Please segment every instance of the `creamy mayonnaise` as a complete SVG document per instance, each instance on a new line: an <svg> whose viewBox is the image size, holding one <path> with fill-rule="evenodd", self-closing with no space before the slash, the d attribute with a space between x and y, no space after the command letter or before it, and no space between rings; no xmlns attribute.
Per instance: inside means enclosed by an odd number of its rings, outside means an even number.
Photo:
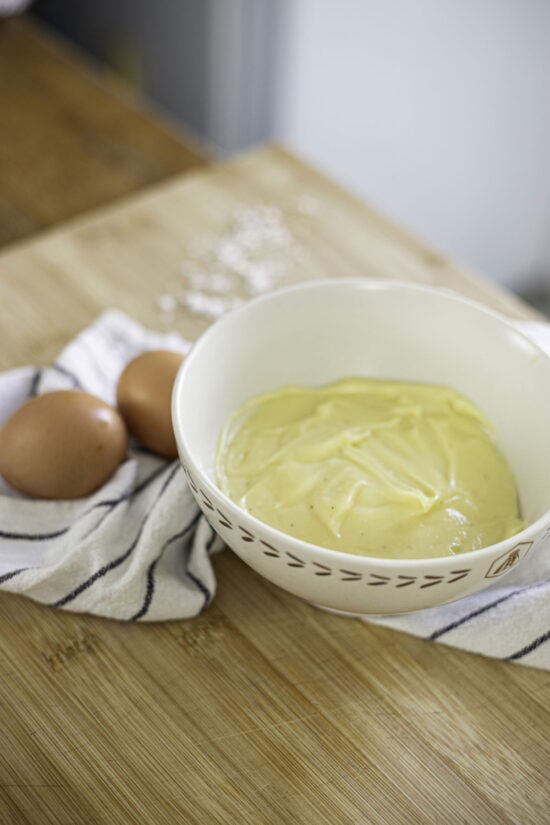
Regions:
<svg viewBox="0 0 550 825"><path fill-rule="evenodd" d="M257 518L286 533L315 544L349 553L395 558L425 558L466 552L503 540L522 528L515 482L510 467L491 436L491 426L479 409L458 393L444 386L357 378L350 378L322 388L287 387L249 400L232 416L221 435L217 459L217 471L219 487L236 503Z"/></svg>

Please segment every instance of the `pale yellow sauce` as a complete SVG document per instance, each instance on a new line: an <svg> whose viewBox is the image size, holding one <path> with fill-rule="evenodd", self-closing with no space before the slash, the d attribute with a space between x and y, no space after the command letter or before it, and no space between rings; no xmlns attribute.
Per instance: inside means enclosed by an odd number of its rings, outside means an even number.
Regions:
<svg viewBox="0 0 550 825"><path fill-rule="evenodd" d="M216 461L219 487L246 511L277 529L314 544L349 553L392 558L425 558L467 552L503 540L522 528L513 472L492 438L490 424L480 410L460 394L443 386L356 378L344 380L322 388L289 387L251 399L234 414L222 433Z"/></svg>

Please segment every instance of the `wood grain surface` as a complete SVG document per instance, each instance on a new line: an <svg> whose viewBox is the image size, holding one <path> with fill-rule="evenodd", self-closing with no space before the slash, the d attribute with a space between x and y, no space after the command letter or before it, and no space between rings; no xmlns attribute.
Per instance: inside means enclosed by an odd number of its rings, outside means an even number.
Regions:
<svg viewBox="0 0 550 825"><path fill-rule="evenodd" d="M487 659L317 610L263 581L227 550L214 559L219 589L211 608L196 620L148 625L125 624L48 609L21 597L0 594L0 722L1 726L0 819L1 824L196 823L351 825L377 823L469 823L508 825L549 822L550 678L546 672ZM107 306L117 306L151 327L173 326L193 340L210 321L179 305L169 319L158 309L157 296L187 290L184 274L195 241L202 238L231 237L229 228L242 204L278 208L295 249L301 251L279 272L277 285L305 278L341 275L375 276L450 286L520 319L534 316L521 303L442 257L281 149L267 148L220 166L179 178L14 248L0 257L0 368L51 361L60 347Z"/></svg>
<svg viewBox="0 0 550 825"><path fill-rule="evenodd" d="M175 174L205 164L206 156L193 139L155 115L140 101L130 96L127 88L106 70L102 70L82 54L29 18L0 22L0 247Z"/></svg>

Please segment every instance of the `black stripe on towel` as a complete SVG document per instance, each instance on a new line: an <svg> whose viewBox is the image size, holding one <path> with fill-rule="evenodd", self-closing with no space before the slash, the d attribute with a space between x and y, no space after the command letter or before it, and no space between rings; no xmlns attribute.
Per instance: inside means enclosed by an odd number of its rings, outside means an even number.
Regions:
<svg viewBox="0 0 550 825"><path fill-rule="evenodd" d="M169 546L179 539L184 537L187 533L195 527L200 517L198 512L187 526L171 537L164 543L158 555L148 567L146 579L146 590L144 600L141 607L128 621L136 621L144 617L149 609L153 598L155 587L154 571L163 554ZM199 588L204 590L204 584Z"/></svg>
<svg viewBox="0 0 550 825"><path fill-rule="evenodd" d="M82 518L94 509L101 507L113 507L141 492L159 476L166 468L166 463L162 463L164 464L148 476L132 490L125 493L119 498L110 500L106 500L98 502L80 516ZM39 541L53 539L65 534L71 529L71 524L53 532L45 533L27 533L12 531L0 530L0 538L31 541Z"/></svg>
<svg viewBox="0 0 550 825"><path fill-rule="evenodd" d="M430 634L426 639L434 641L438 639L443 635L494 608L514 597L521 594L549 583L547 581L543 581L521 588L519 588L503 596L496 600L477 609L457 620Z"/></svg>
<svg viewBox="0 0 550 825"><path fill-rule="evenodd" d="M504 602L521 592L521 590L516 590L488 604L481 607L461 618L432 633L427 639L434 641L447 633Z"/></svg>
<svg viewBox="0 0 550 825"><path fill-rule="evenodd" d="M67 526L56 531L49 533L21 533L13 531L8 531L0 530L0 538L31 541L40 541L55 538L68 532L71 527Z"/></svg>
<svg viewBox="0 0 550 825"><path fill-rule="evenodd" d="M36 368L33 374L29 390L29 397L31 398L35 397L37 393L38 387L42 374L42 368Z"/></svg>
<svg viewBox="0 0 550 825"><path fill-rule="evenodd" d="M213 527L207 521L207 523L210 528L212 532L212 534L206 545L206 550L208 554L209 554L214 544L217 537L217 534Z"/></svg>
<svg viewBox="0 0 550 825"><path fill-rule="evenodd" d="M209 590L200 579L193 574L188 570L186 572L187 575L200 590L204 597L204 602L200 612L203 612L207 608L210 603L212 596Z"/></svg>
<svg viewBox="0 0 550 825"><path fill-rule="evenodd" d="M163 461L163 464L159 467L134 488L124 493L119 497L115 499L105 500L95 503L89 510L82 514L84 516L96 509L105 508L106 512L100 517L87 534L88 537L97 530L102 527L105 521L115 510L118 505L133 498L139 494L157 479L167 468L167 463Z"/></svg>
<svg viewBox="0 0 550 825"><path fill-rule="evenodd" d="M516 661L521 658L530 653L536 649L541 645L546 642L550 640L550 631L547 632L538 637L532 642L515 653L509 656L503 658L507 661Z"/></svg>
<svg viewBox="0 0 550 825"><path fill-rule="evenodd" d="M49 605L56 608L62 607L71 602L106 574L126 561L137 545L146 524L155 505L175 476L176 472L179 468L179 464L176 463L163 485L150 509L143 519L134 540L128 549L122 554L101 567L87 579L66 595Z"/></svg>
<svg viewBox="0 0 550 825"><path fill-rule="evenodd" d="M7 581L13 578L20 573L30 568L20 568L2 575L0 577L0 584L2 584Z"/></svg>
<svg viewBox="0 0 550 825"><path fill-rule="evenodd" d="M53 363L53 369L63 375L69 378L73 382L74 388L79 389L83 389L83 386L77 376L59 363Z"/></svg>
<svg viewBox="0 0 550 825"><path fill-rule="evenodd" d="M208 607L212 599L212 594L203 582L188 569L188 563L186 569L186 575L189 577L202 593L204 597L204 602L200 612L203 612ZM212 526L203 514L204 521L211 530L211 535L205 547L207 555L209 555L218 535Z"/></svg>
<svg viewBox="0 0 550 825"><path fill-rule="evenodd" d="M102 507L114 507L140 493L167 469L167 462L163 461L162 465L158 467L148 476L144 479L133 489L122 494L119 498L111 499L106 499L95 503L90 509L91 510Z"/></svg>

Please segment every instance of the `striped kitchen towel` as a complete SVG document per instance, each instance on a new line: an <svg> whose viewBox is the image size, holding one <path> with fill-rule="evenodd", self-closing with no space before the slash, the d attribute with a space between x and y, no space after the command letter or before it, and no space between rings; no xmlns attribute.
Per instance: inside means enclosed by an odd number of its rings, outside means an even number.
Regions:
<svg viewBox="0 0 550 825"><path fill-rule="evenodd" d="M132 621L152 621L194 617L210 603L217 586L209 556L223 545L197 509L180 466L130 444L128 458L102 488L89 497L74 501L53 502L32 500L15 494L0 480L0 589L17 593L54 607ZM542 547L513 572L480 593L440 607L397 616L363 617L367 621L476 653L550 670L550 552ZM55 365L46 369L24 368L0 374L0 423L29 397L50 389L80 387L114 404L116 380L128 360L145 349L164 347L186 352L190 344L174 334L162 335L146 330L121 313L108 310L64 350ZM525 323L517 325L550 353L550 324Z"/></svg>
<svg viewBox="0 0 550 825"><path fill-rule="evenodd" d="M215 579L209 555L223 545L198 510L178 461L170 461L148 452L131 442L127 458L108 482L90 496L70 501L34 500L17 494L0 478L0 589L25 595L34 600L53 607L129 621L151 621L194 617L209 604L215 592ZM42 369L27 367L0 374L0 423L31 396L55 389L81 388L114 405L117 379L128 360L146 349L165 348L186 352L190 344L174 333L164 335L147 330L118 311L109 310L67 346L53 366Z"/></svg>

